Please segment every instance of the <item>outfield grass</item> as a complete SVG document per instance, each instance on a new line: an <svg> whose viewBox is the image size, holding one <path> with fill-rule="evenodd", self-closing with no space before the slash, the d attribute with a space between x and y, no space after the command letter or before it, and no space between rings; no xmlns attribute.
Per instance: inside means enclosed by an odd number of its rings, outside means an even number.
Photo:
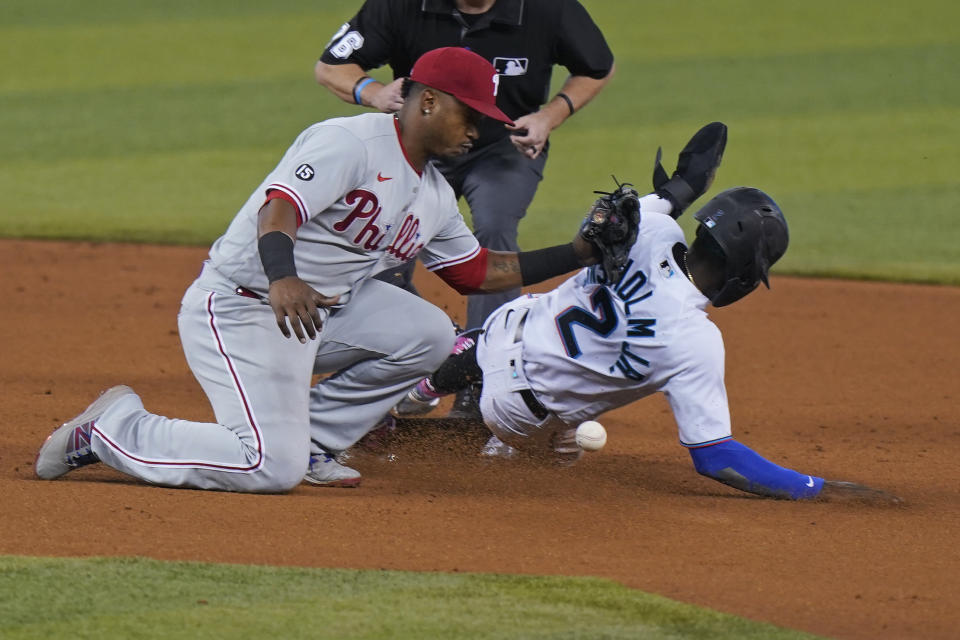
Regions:
<svg viewBox="0 0 960 640"><path fill-rule="evenodd" d="M777 270L783 273L848 276L960 284L960 259L953 219L960 204L960 84L953 78L960 55L960 7L950 0L864 0L770 3L757 0L690 0L673 4L586 0L617 54L618 75L596 101L556 132L546 177L522 229L521 241L527 249L566 240L592 198L591 190L611 186L610 173L646 189L656 146L663 145L669 165L697 126L719 119L731 126L727 155L714 190L746 183L765 189L781 203L791 223L793 244ZM0 235L207 244L217 236L302 127L325 117L358 112L314 85L311 68L323 45L354 8L347 3L288 0L282 3L95 0L88 2L9 0L0 5L0 52L5 63L0 80Z"/></svg>
<svg viewBox="0 0 960 640"><path fill-rule="evenodd" d="M283 638L420 639L427 638L510 639L662 639L673 638L786 640L815 637L645 594L605 580L465 574L429 574L389 571L372 572L161 562L144 559L60 559L0 557L0 638L108 638Z"/></svg>

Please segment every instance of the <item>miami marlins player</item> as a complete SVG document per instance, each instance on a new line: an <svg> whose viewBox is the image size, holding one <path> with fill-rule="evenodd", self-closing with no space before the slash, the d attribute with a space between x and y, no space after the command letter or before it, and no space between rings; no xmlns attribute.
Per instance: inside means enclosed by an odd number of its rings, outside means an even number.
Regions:
<svg viewBox="0 0 960 640"><path fill-rule="evenodd" d="M825 496L898 502L894 496L853 483L837 482L787 469L769 461L733 438L724 379L724 348L720 332L707 316L707 306L723 307L742 298L767 281L770 267L787 251L788 227L780 207L765 192L749 187L730 188L713 198L693 216L700 223L689 249L675 217L680 213L671 200L655 193L639 198L634 190L623 187L598 202L593 212L635 208L640 225L622 266L605 263L584 269L548 294L521 297L496 309L480 330L462 334L453 353L439 370L418 384L394 411L400 416L427 413L437 398L473 381L482 380L480 405L484 421L494 435L485 452L497 456L525 450L570 465L583 454L575 440L575 426L658 391L666 395L678 426L680 444L688 449L697 472L748 493L796 500Z"/></svg>
<svg viewBox="0 0 960 640"><path fill-rule="evenodd" d="M51 435L37 454L36 474L48 480L97 461L147 482L168 486L251 492L283 492L295 486L305 477L318 485L353 486L361 480L358 472L338 464L332 456L360 439L421 378L439 366L455 339L448 319L440 309L406 291L371 278L376 273L421 256L424 264L461 292L502 290L546 279L597 262L593 247L579 236L570 244L518 254L483 250L459 214L452 189L429 160L466 153L478 135L478 123L483 116L511 122L496 106L497 72L488 61L464 48L444 48L425 53L415 64L405 88L404 106L396 116L380 113L328 120L305 129L243 206L223 236L214 243L200 276L185 293L179 316L179 330L187 361L211 402L217 423L190 422L149 414L130 387L115 386ZM311 388L312 373L334 373ZM310 457L311 432L315 456Z"/></svg>

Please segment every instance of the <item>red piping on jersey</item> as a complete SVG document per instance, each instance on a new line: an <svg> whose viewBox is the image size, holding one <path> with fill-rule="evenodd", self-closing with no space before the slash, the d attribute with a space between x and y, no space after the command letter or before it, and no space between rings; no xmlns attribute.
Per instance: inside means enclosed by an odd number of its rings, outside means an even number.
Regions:
<svg viewBox="0 0 960 640"><path fill-rule="evenodd" d="M297 226L298 228L308 220L309 216L305 206L299 195L282 185L276 184L271 184L267 189L267 195L264 204L275 198L280 198L291 204L296 210L298 215Z"/></svg>
<svg viewBox="0 0 960 640"><path fill-rule="evenodd" d="M475 259L483 248L478 244L470 253L443 261L436 262L429 265L424 265L427 270L433 272Z"/></svg>
<svg viewBox="0 0 960 640"><path fill-rule="evenodd" d="M482 248L468 260L449 266L440 268L433 271L460 294L469 294L479 291L486 277L488 266L488 252L487 248Z"/></svg>
<svg viewBox="0 0 960 640"><path fill-rule="evenodd" d="M216 293L209 293L207 301L207 309L210 327L220 353L223 357L233 379L235 388L238 393L257 443L257 456L255 464L243 467L230 465L220 465L206 462L192 461L177 462L148 460L136 457L123 450L94 425L91 429L109 446L125 457L139 463L151 466L161 466L184 467L246 472L258 469L262 464L264 459L262 438L251 408L232 361L225 351L220 335L216 326L213 300Z"/></svg>
<svg viewBox="0 0 960 640"><path fill-rule="evenodd" d="M395 116L393 120L397 136L397 139L404 157L410 166L415 172L419 176L417 177L422 177L422 171L416 169L416 168L411 161L404 146L402 141L400 127L399 123L399 119Z"/></svg>
<svg viewBox="0 0 960 640"><path fill-rule="evenodd" d="M299 208L297 203L292 195L278 189L272 189L268 191L264 204L265 205L270 201L274 199L281 199L287 202L292 206L293 206L297 213L297 227L300 227L304 222L302 213Z"/></svg>

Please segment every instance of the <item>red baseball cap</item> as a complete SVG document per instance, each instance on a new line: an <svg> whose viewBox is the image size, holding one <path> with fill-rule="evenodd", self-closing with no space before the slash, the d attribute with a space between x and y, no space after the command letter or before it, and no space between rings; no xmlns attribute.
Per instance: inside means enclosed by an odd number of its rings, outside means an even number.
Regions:
<svg viewBox="0 0 960 640"><path fill-rule="evenodd" d="M496 69L483 57L465 48L457 47L445 47L429 51L421 56L414 65L410 75L411 80L452 95L460 101L475 110L487 116L506 123L513 124L512 120L495 105L499 79Z"/></svg>

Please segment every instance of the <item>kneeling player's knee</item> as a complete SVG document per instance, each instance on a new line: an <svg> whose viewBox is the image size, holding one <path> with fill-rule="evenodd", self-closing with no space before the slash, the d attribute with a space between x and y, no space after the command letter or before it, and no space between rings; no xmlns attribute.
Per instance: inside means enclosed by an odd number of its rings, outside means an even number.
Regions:
<svg viewBox="0 0 960 640"><path fill-rule="evenodd" d="M449 354L453 346L456 336L450 319L440 309L434 308L422 313L417 324L418 328L407 347L406 359L421 369L424 375L431 373L442 364Z"/></svg>
<svg viewBox="0 0 960 640"><path fill-rule="evenodd" d="M271 486L267 491L273 493L285 493L290 491L302 482L306 471L298 473L288 469L284 472L275 476L270 484Z"/></svg>
<svg viewBox="0 0 960 640"><path fill-rule="evenodd" d="M431 373L441 366L449 355L454 344L455 339L455 335L452 328L448 328L446 332L440 332L428 346L425 367L427 372Z"/></svg>
<svg viewBox="0 0 960 640"><path fill-rule="evenodd" d="M259 475L260 479L260 486L259 491L267 493L281 493L288 492L301 483L306 473L309 462L309 456L304 448L277 455L281 452L275 452L265 463Z"/></svg>

